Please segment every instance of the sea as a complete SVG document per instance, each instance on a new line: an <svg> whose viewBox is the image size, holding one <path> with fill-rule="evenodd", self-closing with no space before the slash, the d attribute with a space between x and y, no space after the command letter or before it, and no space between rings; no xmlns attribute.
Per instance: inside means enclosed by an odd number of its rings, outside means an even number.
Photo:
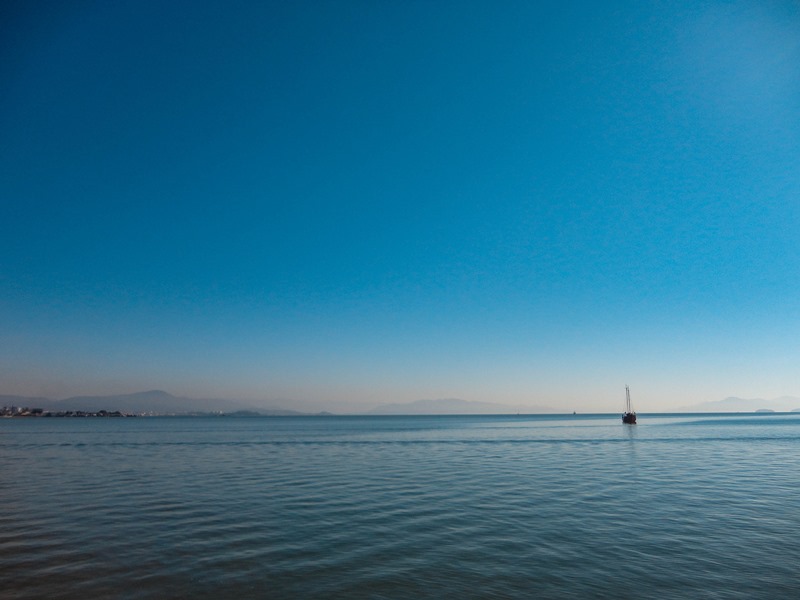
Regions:
<svg viewBox="0 0 800 600"><path fill-rule="evenodd" d="M92 599L218 598L317 599L481 598L748 599L800 598L800 414L640 414L637 426L623 425L619 415L38 418L0 418L0 596L4 599Z"/></svg>

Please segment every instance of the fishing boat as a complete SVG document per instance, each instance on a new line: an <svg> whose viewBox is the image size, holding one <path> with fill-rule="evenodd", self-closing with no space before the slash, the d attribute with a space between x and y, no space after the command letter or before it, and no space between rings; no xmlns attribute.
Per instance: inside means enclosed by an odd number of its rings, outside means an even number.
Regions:
<svg viewBox="0 0 800 600"><path fill-rule="evenodd" d="M636 413L631 410L631 404L629 388L626 384L626 410L622 416L622 422L626 424L636 424Z"/></svg>

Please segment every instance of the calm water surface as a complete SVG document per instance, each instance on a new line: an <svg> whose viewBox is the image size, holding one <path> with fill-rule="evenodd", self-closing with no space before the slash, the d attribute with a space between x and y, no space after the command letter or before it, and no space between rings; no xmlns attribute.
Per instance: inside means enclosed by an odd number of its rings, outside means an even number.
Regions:
<svg viewBox="0 0 800 600"><path fill-rule="evenodd" d="M641 415L637 427L621 425L618 416L561 416L48 419L0 419L0 595L4 598L727 598L787 598L800 596L800 414L784 415Z"/></svg>

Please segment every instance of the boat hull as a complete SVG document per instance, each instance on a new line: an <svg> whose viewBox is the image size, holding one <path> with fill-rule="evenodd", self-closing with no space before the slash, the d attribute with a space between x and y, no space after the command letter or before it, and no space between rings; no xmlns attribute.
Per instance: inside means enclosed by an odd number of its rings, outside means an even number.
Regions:
<svg viewBox="0 0 800 600"><path fill-rule="evenodd" d="M626 424L636 424L636 414L634 413L624 413L622 416L622 422Z"/></svg>

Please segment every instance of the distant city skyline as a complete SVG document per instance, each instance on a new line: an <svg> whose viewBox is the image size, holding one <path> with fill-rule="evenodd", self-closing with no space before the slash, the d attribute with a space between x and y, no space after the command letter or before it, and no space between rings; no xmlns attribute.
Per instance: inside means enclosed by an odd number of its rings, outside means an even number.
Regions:
<svg viewBox="0 0 800 600"><path fill-rule="evenodd" d="M795 2L535 3L105 2L39 4L6 2L0 31L0 393L58 398L164 389L177 396L233 399L303 411L359 412L380 404L440 399L551 406L564 412L617 412L629 384L637 411L656 412L727 398L800 397L800 5Z"/></svg>

